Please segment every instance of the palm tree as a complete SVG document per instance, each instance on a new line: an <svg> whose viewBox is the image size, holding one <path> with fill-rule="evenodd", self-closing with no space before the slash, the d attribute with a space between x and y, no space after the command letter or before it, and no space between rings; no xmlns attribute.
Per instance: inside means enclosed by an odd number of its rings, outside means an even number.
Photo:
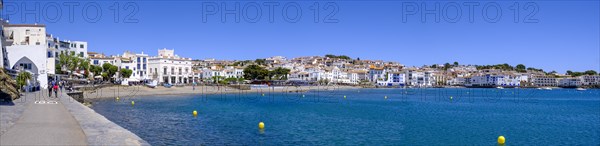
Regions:
<svg viewBox="0 0 600 146"><path fill-rule="evenodd" d="M16 78L17 83L18 87L19 88L20 88L27 84L27 81L31 79L32 77L30 73L25 71L23 71L19 73Z"/></svg>
<svg viewBox="0 0 600 146"><path fill-rule="evenodd" d="M10 76L5 73L4 69L0 69L0 94L5 94L9 95L10 98L11 96L11 101L20 97L19 90L18 92L19 87L15 80L13 80Z"/></svg>

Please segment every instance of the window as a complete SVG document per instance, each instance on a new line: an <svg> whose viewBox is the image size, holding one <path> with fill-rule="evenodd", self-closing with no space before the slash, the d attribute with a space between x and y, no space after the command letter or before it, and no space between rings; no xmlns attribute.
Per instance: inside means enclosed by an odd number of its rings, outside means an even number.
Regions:
<svg viewBox="0 0 600 146"><path fill-rule="evenodd" d="M84 52L80 52L79 56L82 57L84 57Z"/></svg>
<svg viewBox="0 0 600 146"><path fill-rule="evenodd" d="M21 69L30 70L32 69L32 65L29 63L20 63L19 66Z"/></svg>
<svg viewBox="0 0 600 146"><path fill-rule="evenodd" d="M143 67L144 71L146 68L146 64L144 64Z"/></svg>
<svg viewBox="0 0 600 146"><path fill-rule="evenodd" d="M93 64L94 64L98 65L99 63L99 61L97 60L93 60Z"/></svg>
<svg viewBox="0 0 600 146"><path fill-rule="evenodd" d="M82 44L81 43L80 48L84 48L84 45Z"/></svg>

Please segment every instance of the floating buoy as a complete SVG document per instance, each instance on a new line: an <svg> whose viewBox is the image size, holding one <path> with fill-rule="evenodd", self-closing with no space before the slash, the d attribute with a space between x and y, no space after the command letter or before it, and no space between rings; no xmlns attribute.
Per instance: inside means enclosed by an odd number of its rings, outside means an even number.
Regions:
<svg viewBox="0 0 600 146"><path fill-rule="evenodd" d="M302 95L302 97L305 97L305 95Z"/></svg>
<svg viewBox="0 0 600 146"><path fill-rule="evenodd" d="M195 110L192 112L194 117L198 116L197 115L197 111Z"/></svg>
<svg viewBox="0 0 600 146"><path fill-rule="evenodd" d="M131 101L131 105L134 106L135 102L133 101Z"/></svg>
<svg viewBox="0 0 600 146"><path fill-rule="evenodd" d="M262 95L263 96L265 96L264 92Z"/></svg>
<svg viewBox="0 0 600 146"><path fill-rule="evenodd" d="M264 129L264 125L265 126L263 122L259 122L258 127L260 129Z"/></svg>
<svg viewBox="0 0 600 146"><path fill-rule="evenodd" d="M454 97L450 96L450 100L454 99L452 98Z"/></svg>
<svg viewBox="0 0 600 146"><path fill-rule="evenodd" d="M116 97L117 102L119 99L119 97Z"/></svg>
<svg viewBox="0 0 600 146"><path fill-rule="evenodd" d="M344 99L346 99L346 95L344 95Z"/></svg>
<svg viewBox="0 0 600 146"><path fill-rule="evenodd" d="M505 137L503 136L499 136L497 141L499 145L500 144L502 145L505 144Z"/></svg>
<svg viewBox="0 0 600 146"><path fill-rule="evenodd" d="M384 95L384 99L387 99L389 97L385 96Z"/></svg>

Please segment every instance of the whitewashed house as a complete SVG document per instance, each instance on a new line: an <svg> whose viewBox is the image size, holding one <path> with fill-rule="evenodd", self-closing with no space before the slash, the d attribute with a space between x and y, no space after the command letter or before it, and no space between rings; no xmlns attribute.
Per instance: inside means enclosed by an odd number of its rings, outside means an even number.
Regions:
<svg viewBox="0 0 600 146"><path fill-rule="evenodd" d="M8 68L19 71L25 71L31 73L34 80L36 82L43 88L47 88L48 80L48 74L47 70L48 66L47 53L47 49L46 30L45 25L35 24L9 24L3 20L3 33L5 38L5 42L1 42L5 45L6 53L2 55L6 58L5 62L8 66Z"/></svg>
<svg viewBox="0 0 600 146"><path fill-rule="evenodd" d="M174 84L179 83L186 84L190 83L193 79L192 62L191 58L185 58L174 54L174 50L165 49L167 48L158 50L158 56L149 58L148 61L149 70L148 73L149 78L157 81L160 83L169 83Z"/></svg>

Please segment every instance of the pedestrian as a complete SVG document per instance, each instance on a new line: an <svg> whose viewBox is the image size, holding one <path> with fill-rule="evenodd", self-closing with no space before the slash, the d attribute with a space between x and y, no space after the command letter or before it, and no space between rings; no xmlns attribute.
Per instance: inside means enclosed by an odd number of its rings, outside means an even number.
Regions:
<svg viewBox="0 0 600 146"><path fill-rule="evenodd" d="M50 98L52 94L52 88L53 88L52 84L48 84L48 93Z"/></svg>
<svg viewBox="0 0 600 146"><path fill-rule="evenodd" d="M55 84L53 88L54 92L56 98L58 98L58 94L57 96L58 92L57 94L58 91L58 87L59 88L57 84Z"/></svg>
<svg viewBox="0 0 600 146"><path fill-rule="evenodd" d="M59 87L62 94L64 87L64 81L60 81L59 83Z"/></svg>

